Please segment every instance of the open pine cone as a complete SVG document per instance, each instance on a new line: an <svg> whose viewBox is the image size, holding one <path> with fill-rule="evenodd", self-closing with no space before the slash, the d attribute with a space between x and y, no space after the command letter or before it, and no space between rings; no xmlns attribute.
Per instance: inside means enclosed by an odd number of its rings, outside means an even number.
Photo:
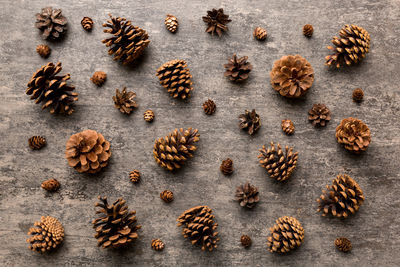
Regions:
<svg viewBox="0 0 400 267"><path fill-rule="evenodd" d="M337 178L333 179L331 186L326 186L326 190L322 190L322 194L317 201L319 203L318 212L322 212L324 216L331 214L336 217L341 218L347 218L350 214L354 214L359 208L363 203L365 198L363 192L357 182L347 175L338 175Z"/></svg>
<svg viewBox="0 0 400 267"><path fill-rule="evenodd" d="M64 35L67 29L67 20L62 14L62 9L54 9L51 7L46 7L41 10L41 13L36 13L36 21L35 26L42 31L42 39L58 39Z"/></svg>
<svg viewBox="0 0 400 267"><path fill-rule="evenodd" d="M312 108L308 111L309 117L308 115L309 122L310 120L313 126L322 126L322 127L326 126L327 122L329 122L331 118L331 113L327 106L323 104L314 104Z"/></svg>
<svg viewBox="0 0 400 267"><path fill-rule="evenodd" d="M272 86L274 90L278 92L283 96L290 98L298 98L304 95L309 89L312 85L314 80L314 71L310 63L304 58L299 55L287 55L289 56L284 56L280 59L274 62L274 65L270 73L270 77Z"/></svg>
<svg viewBox="0 0 400 267"><path fill-rule="evenodd" d="M336 129L336 137L339 144L344 144L345 149L355 153L359 153L366 150L371 141L371 135L370 131L368 127L365 123L358 119L349 117L350 118L343 119Z"/></svg>
<svg viewBox="0 0 400 267"><path fill-rule="evenodd" d="M146 31L136 26L131 25L131 21L127 21L126 18L117 17L113 17L109 14L110 18L107 22L103 24L103 27L108 28L103 31L112 35L112 37L107 38L102 41L106 46L110 48L108 52L109 55L114 55L114 60L120 60L124 64L129 64L133 62L141 55L142 55L145 49L149 44L148 35Z"/></svg>
<svg viewBox="0 0 400 267"><path fill-rule="evenodd" d="M78 94L74 92L75 87L66 83L70 78L70 74L62 75L57 75L62 69L60 61L55 66L53 63L49 62L36 71L27 85L26 94L31 96L31 99L35 99L35 104L43 103L42 108L43 109L50 107L50 113L60 113L70 115L74 110L72 107L73 103L78 100Z"/></svg>
<svg viewBox="0 0 400 267"><path fill-rule="evenodd" d="M69 166L75 168L78 172L83 173L83 172L90 173L97 173L108 164L109 158L111 157L110 144L104 137L103 135L93 130L86 130L75 134L70 137L66 144L66 149L65 154L68 161Z"/></svg>
<svg viewBox="0 0 400 267"><path fill-rule="evenodd" d="M248 57L246 56L245 56L238 58L235 53L232 58L229 59L229 63L228 64L224 64L224 66L226 70L224 74L225 77L229 77L230 81L240 82L244 81L249 77L249 73L252 69L252 65L248 62L247 61Z"/></svg>
<svg viewBox="0 0 400 267"><path fill-rule="evenodd" d="M241 185L237 187L235 196L237 201L240 203L240 206L249 208L253 208L259 201L259 193L257 187L256 187L252 185L248 182L247 182L243 185Z"/></svg>
<svg viewBox="0 0 400 267"><path fill-rule="evenodd" d="M259 130L258 129L261 127L261 123L259 115L256 112L254 108L251 112L249 110L245 110L245 113L240 115L239 116L239 127L244 130L248 132L251 136L252 135Z"/></svg>
<svg viewBox="0 0 400 267"><path fill-rule="evenodd" d="M115 107L121 112L129 115L133 110L133 109L138 107L138 105L135 101L134 98L136 97L136 93L130 91L126 92L126 88L125 86L121 92L120 93L119 89L116 89L116 95L111 98L113 98Z"/></svg>
<svg viewBox="0 0 400 267"><path fill-rule="evenodd" d="M211 214L212 210L207 206L198 206L190 209L181 214L177 220L178 222L178 226L184 226L182 233L185 238L189 238L192 244L200 245L203 251L207 249L210 251L217 247L217 242L219 241L218 234L216 230L218 225L214 220L214 215Z"/></svg>
<svg viewBox="0 0 400 267"><path fill-rule="evenodd" d="M222 8L218 9L212 9L211 11L207 11L207 16L203 16L202 18L205 23L207 23L207 25L206 32L211 33L209 34L214 35L214 33L217 33L219 37L221 37L223 32L228 30L228 27L225 25L232 21L229 19L229 15L224 14L224 12Z"/></svg>
<svg viewBox="0 0 400 267"><path fill-rule="evenodd" d="M276 220L276 224L270 228L270 235L267 240L268 250L271 252L286 253L292 250L298 248L302 244L304 237L304 230L300 222L296 218L292 217L283 216Z"/></svg>
<svg viewBox="0 0 400 267"><path fill-rule="evenodd" d="M54 249L62 243L64 239L64 229L62 225L56 218L48 216L42 216L40 222L35 222L33 227L29 229L28 235L32 236L26 240L30 244L29 248L34 251L41 253Z"/></svg>

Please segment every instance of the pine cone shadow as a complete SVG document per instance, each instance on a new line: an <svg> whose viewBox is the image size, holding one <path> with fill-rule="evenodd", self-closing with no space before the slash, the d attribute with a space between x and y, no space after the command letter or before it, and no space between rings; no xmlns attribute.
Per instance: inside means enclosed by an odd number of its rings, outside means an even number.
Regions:
<svg viewBox="0 0 400 267"><path fill-rule="evenodd" d="M146 52L145 50L142 55L141 55L132 62L132 63L124 65L121 63L120 62L119 67L125 68L131 71L134 71L140 68L147 60L148 62L149 55L151 52L151 46L150 46L146 48Z"/></svg>

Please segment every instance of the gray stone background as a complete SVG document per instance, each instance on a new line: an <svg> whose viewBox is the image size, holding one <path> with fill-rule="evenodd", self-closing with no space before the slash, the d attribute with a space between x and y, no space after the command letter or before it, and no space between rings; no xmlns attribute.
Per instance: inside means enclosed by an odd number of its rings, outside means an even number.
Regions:
<svg viewBox="0 0 400 267"><path fill-rule="evenodd" d="M400 264L398 158L400 139L398 135L399 89L400 1L393 0L330 1L326 0L278 1L204 1L124 0L22 1L1 0L0 79L0 148L0 266L68 265L107 266L137 265L143 266L395 266ZM106 195L111 200L121 197L125 198L130 208L135 209L141 226L140 238L132 247L121 251L103 250L97 247L91 222L94 217L94 205L98 195ZM34 72L49 61L63 63L63 73L70 73L79 96L75 113L68 117L52 115L43 110L25 95L26 84ZM151 43L140 63L134 67L125 67L112 60L101 40L105 37L101 25L109 14L126 17L149 32ZM64 156L65 144L69 136L85 129L93 129L102 133L112 144L112 157L109 167L98 176L81 175L68 166ZM300 54L310 61L315 71L315 84L304 99L292 101L280 97L269 85L269 73L274 61L287 54ZM358 181L367 199L356 215L344 221L333 218L325 218L316 213L316 199L323 189L338 173L346 173ZM173 174L162 170L152 158L153 141L177 127L194 127L199 129L201 137L196 155L181 172ZM326 47L344 24L350 23L364 27L372 36L371 51L360 65L339 70L329 70L324 64L324 56L329 52ZM211 253L203 252L183 238L175 220L184 210L200 204L208 205L214 210L221 238L219 247ZM257 162L258 148L271 141L292 145L299 154L298 166L290 180L283 185L272 181ZM175 58L186 59L193 75L195 92L189 102L184 103L171 98L159 84L154 72L162 63ZM298 217L305 229L305 241L299 249L286 256L271 254L265 249L268 230L277 218L285 215ZM49 44L53 52L48 60L44 60L35 53L35 46L44 42L34 25L36 13L46 6L61 8L69 21L69 33L62 42ZM43 215L50 215L59 219L65 227L66 237L62 248L48 255L40 255L30 251L26 242L28 228ZM372 142L366 153L356 156L346 152L335 140L335 128L342 119L351 116L358 117L368 124L372 133ZM223 75L223 65L233 53L247 55L254 68L247 83L241 86L230 83ZM209 9L223 7L232 20L229 33L220 38L207 34L201 18ZM112 96L116 89L124 86L136 92L140 107L130 116L125 116L113 107ZM234 199L235 186L248 181L259 187L261 202L251 211L242 209ZM245 110L256 108L262 120L262 128L253 138L237 127L237 116ZM307 110L315 103L325 103L332 111L332 120L325 129L314 129L307 119ZM353 242L353 251L343 255L334 248L333 241L337 236L346 236ZM26 140L33 135L44 135L48 141L47 147L39 151L30 151ZM167 12L176 15L180 23L178 33L174 35L166 30L163 23ZM47 178L57 178L61 183L61 189L55 194L46 193L39 185ZM219 172L220 161L227 157L234 159L235 172L229 179ZM96 69L108 73L108 82L99 89L88 80ZM295 123L296 133L288 138L280 129L280 121L288 117ZM266 27L269 36L266 42L258 42L251 36L255 26ZM201 106L209 97L217 103L217 112L212 116L205 115ZM356 86L365 89L365 101L359 105L352 102L351 93ZM95 20L94 30L87 34L79 23L84 15ZM152 238L161 238L167 245L163 252L155 252L149 247ZM129 181L128 174L135 167L142 172L142 182L136 186ZM158 194L165 189L171 189L175 195L174 203L164 204ZM249 234L253 240L253 246L247 250L240 246L239 239L242 234ZM310 40L302 36L302 25L311 23L316 30ZM141 116L146 109L154 109L156 120L148 125Z"/></svg>

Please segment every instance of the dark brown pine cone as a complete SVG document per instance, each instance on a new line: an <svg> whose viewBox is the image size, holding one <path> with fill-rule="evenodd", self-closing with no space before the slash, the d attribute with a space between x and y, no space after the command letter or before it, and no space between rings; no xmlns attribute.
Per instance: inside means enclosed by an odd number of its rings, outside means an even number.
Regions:
<svg viewBox="0 0 400 267"><path fill-rule="evenodd" d="M369 145L371 141L371 135L370 131L368 127L365 123L358 119L349 117L350 118L343 119L336 129L336 136L338 143L343 144L346 150L356 153L359 153L366 150Z"/></svg>
<svg viewBox="0 0 400 267"><path fill-rule="evenodd" d="M270 235L267 240L268 250L271 252L286 253L292 250L298 248L302 244L304 237L304 230L300 222L296 218L284 216L276 220L276 224L270 228Z"/></svg>
<svg viewBox="0 0 400 267"><path fill-rule="evenodd" d="M207 25L206 32L211 33L209 34L214 35L214 33L217 33L220 38L222 36L223 31L228 31L228 27L225 25L232 21L229 19L229 15L224 14L224 12L222 8L218 9L213 9L209 11L207 11L207 16L203 16L202 18L205 23L207 23Z"/></svg>
<svg viewBox="0 0 400 267"><path fill-rule="evenodd" d="M28 139L28 143L29 147L33 150L37 150L43 148L46 144L46 139L44 137L40 136L32 136L32 137Z"/></svg>
<svg viewBox="0 0 400 267"><path fill-rule="evenodd" d="M335 239L334 243L338 250L343 252L347 252L351 251L352 247L351 241L349 239L342 237Z"/></svg>
<svg viewBox="0 0 400 267"><path fill-rule="evenodd" d="M91 31L93 27L94 22L93 21L90 17L85 17L81 20L81 24L83 28L87 31Z"/></svg>
<svg viewBox="0 0 400 267"><path fill-rule="evenodd" d="M252 185L251 186L249 182L247 182L243 185L241 185L237 187L235 196L237 201L240 203L240 206L249 208L253 208L259 200L259 193L257 187L256 187Z"/></svg>
<svg viewBox="0 0 400 267"><path fill-rule="evenodd" d="M154 112L151 110L146 110L143 115L145 121L150 122L152 122L154 120L155 116Z"/></svg>
<svg viewBox="0 0 400 267"><path fill-rule="evenodd" d="M141 177L139 170L134 169L136 170L131 171L129 175L131 182L136 183L138 183L140 180L140 175Z"/></svg>
<svg viewBox="0 0 400 267"><path fill-rule="evenodd" d="M156 251L160 251L164 249L165 246L161 239L152 239L151 247Z"/></svg>
<svg viewBox="0 0 400 267"><path fill-rule="evenodd" d="M252 135L261 127L261 123L259 115L256 112L254 108L251 112L247 110L245 110L245 113L240 115L239 116L239 127L244 130L248 132L251 136Z"/></svg>
<svg viewBox="0 0 400 267"><path fill-rule="evenodd" d="M94 84L98 86L102 86L105 82L107 78L107 74L105 72L101 71L96 71L90 79Z"/></svg>
<svg viewBox="0 0 400 267"><path fill-rule="evenodd" d="M42 181L41 187L46 190L52 192L54 192L58 190L60 186L60 183L55 179L50 179L43 182Z"/></svg>
<svg viewBox="0 0 400 267"><path fill-rule="evenodd" d="M241 82L247 80L249 76L249 74L252 69L252 65L248 62L247 61L248 57L246 56L245 56L238 58L235 53L231 59L230 57L228 64L224 64L224 66L226 70L224 74L225 77L229 77L230 80L236 82Z"/></svg>
<svg viewBox="0 0 400 267"><path fill-rule="evenodd" d="M226 158L228 159L223 160L220 166L220 169L223 174L228 175L232 174L233 172L233 162L230 158Z"/></svg>
<svg viewBox="0 0 400 267"><path fill-rule="evenodd" d="M260 27L256 27L253 32L253 34L254 38L255 38L260 41L262 41L266 39L267 37L267 32L264 28Z"/></svg>
<svg viewBox="0 0 400 267"><path fill-rule="evenodd" d="M313 33L314 30L312 25L311 24L307 24L303 26L303 32L304 36L309 37L311 37Z"/></svg>
<svg viewBox="0 0 400 267"><path fill-rule="evenodd" d="M295 132L295 128L293 122L291 120L285 119L287 120L282 120L281 125L283 132L285 132L285 134L290 135L291 135Z"/></svg>
<svg viewBox="0 0 400 267"><path fill-rule="evenodd" d="M175 33L177 31L178 25L178 21L176 17L170 14L167 14L164 22L166 26L166 27L171 33Z"/></svg>
<svg viewBox="0 0 400 267"><path fill-rule="evenodd" d="M168 190L164 190L164 191L160 193L160 197L164 202L169 203L173 201L174 200L174 196L172 191Z"/></svg>
<svg viewBox="0 0 400 267"><path fill-rule="evenodd" d="M32 235L26 241L30 244L29 248L34 251L41 253L46 252L52 250L56 248L63 242L64 236L64 229L62 225L56 218L48 216L42 216L40 222L35 222L33 227L29 229L28 235Z"/></svg>
<svg viewBox="0 0 400 267"><path fill-rule="evenodd" d="M203 103L203 108L204 112L208 115L212 115L215 111L216 109L216 105L213 100L209 99Z"/></svg>
<svg viewBox="0 0 400 267"><path fill-rule="evenodd" d="M130 91L126 92L126 88L125 86L121 92L120 93L119 89L116 89L116 95L112 97L114 101L115 107L121 112L129 115L133 110L133 109L138 107L138 105L135 101L134 98L136 97L136 93Z"/></svg>
<svg viewBox="0 0 400 267"><path fill-rule="evenodd" d="M36 47L37 54L38 53L42 58L46 58L49 57L50 53L51 53L51 49L48 45L42 44L41 44Z"/></svg>
<svg viewBox="0 0 400 267"><path fill-rule="evenodd" d="M314 104L312 108L308 111L309 116L308 117L309 121L311 122L313 126L320 126L324 127L330 121L331 117L331 113L327 106L323 104Z"/></svg>
<svg viewBox="0 0 400 267"><path fill-rule="evenodd" d="M248 248L252 243L252 242L251 238L247 235L242 235L240 240L243 247L244 246L246 248Z"/></svg>
<svg viewBox="0 0 400 267"><path fill-rule="evenodd" d="M43 39L58 39L64 35L67 29L67 20L62 14L62 9L54 9L51 7L46 7L41 10L41 13L36 13L36 21L35 26L43 32L42 35Z"/></svg>
<svg viewBox="0 0 400 267"><path fill-rule="evenodd" d="M363 90L361 88L357 88L353 90L352 97L355 102L361 102L363 100L364 94Z"/></svg>

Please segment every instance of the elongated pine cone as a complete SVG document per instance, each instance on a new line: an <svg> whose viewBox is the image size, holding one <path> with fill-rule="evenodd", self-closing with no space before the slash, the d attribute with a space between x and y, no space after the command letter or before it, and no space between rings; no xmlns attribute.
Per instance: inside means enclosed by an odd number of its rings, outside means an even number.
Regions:
<svg viewBox="0 0 400 267"><path fill-rule="evenodd" d="M114 101L114 106L122 113L127 114L129 115L133 110L133 109L138 107L138 105L135 101L134 99L136 96L136 92L126 91L126 87L125 86L121 92L120 93L119 89L116 89L116 95L112 97Z"/></svg>
<svg viewBox="0 0 400 267"><path fill-rule="evenodd" d="M178 21L176 17L170 14L167 14L164 22L168 31L172 32L170 33L175 33L177 31L178 27L179 26Z"/></svg>
<svg viewBox="0 0 400 267"><path fill-rule="evenodd" d="M108 205L107 197L99 197L100 202L96 203L95 206L99 208L95 213L99 215L97 219L93 220L92 224L96 232L95 237L97 239L99 247L106 248L112 247L117 248L130 244L138 238L137 230L142 226L137 224L136 211L129 211L125 200L121 198L117 199L112 205Z"/></svg>
<svg viewBox="0 0 400 267"><path fill-rule="evenodd" d="M156 75L159 79L162 86L167 89L168 93L174 98L186 99L190 97L191 92L193 89L192 84L193 84L191 80L192 76L187 66L186 61L177 59L176 60L172 60L165 63L157 69Z"/></svg>
<svg viewBox="0 0 400 267"><path fill-rule="evenodd" d="M261 127L261 123L259 115L256 112L254 108L251 112L249 110L245 110L245 113L240 115L239 116L239 127L244 130L248 132L248 134L252 135L256 132L257 132L260 127Z"/></svg>
<svg viewBox="0 0 400 267"><path fill-rule="evenodd" d="M364 94L363 90L361 88L357 88L353 90L352 97L355 102L361 102L363 100Z"/></svg>
<svg viewBox="0 0 400 267"><path fill-rule="evenodd" d="M231 59L230 57L228 64L224 64L224 66L226 70L224 74L224 76L229 78L232 81L237 82L241 82L247 80L249 76L249 74L252 69L252 65L248 62L247 61L248 57L246 56L245 56L238 58L235 53Z"/></svg>
<svg viewBox="0 0 400 267"><path fill-rule="evenodd" d="M144 120L148 122L152 122L154 120L155 116L154 112L151 110L146 110L144 114L143 113Z"/></svg>
<svg viewBox="0 0 400 267"><path fill-rule="evenodd" d="M351 241L349 239L342 237L338 238L333 242L338 250L343 252L347 252L351 251L352 247Z"/></svg>
<svg viewBox="0 0 400 267"><path fill-rule="evenodd" d="M29 229L28 235L32 235L26 240L30 244L29 248L34 251L41 253L52 250L56 248L63 242L64 238L64 229L62 225L56 218L48 216L42 216L40 222L35 222L33 227Z"/></svg>
<svg viewBox="0 0 400 267"><path fill-rule="evenodd" d="M370 45L370 36L368 32L364 29L356 25L346 25L340 30L339 35L341 37L333 37L332 41L331 41L334 46L327 46L327 48L333 51L333 54L329 55L325 57L326 61L326 65L331 66L335 66L338 68L342 65L346 64L347 65L355 64L361 61L366 55L369 51Z"/></svg>
<svg viewBox="0 0 400 267"><path fill-rule="evenodd" d="M235 196L241 207L253 208L259 201L259 193L257 187L256 187L252 185L248 182L247 182L243 185L241 185L237 187Z"/></svg>
<svg viewBox="0 0 400 267"><path fill-rule="evenodd" d="M338 143L343 144L345 148L350 151L355 153L359 153L366 150L371 141L371 135L370 131L368 127L365 123L358 119L349 117L350 118L343 119L336 129L336 136Z"/></svg>
<svg viewBox="0 0 400 267"><path fill-rule="evenodd" d="M217 33L219 37L221 37L223 32L228 31L228 29L227 24L232 21L229 19L229 15L224 14L224 12L222 8L218 9L213 9L209 11L207 11L207 16L202 17L203 21L207 24L206 32L212 34L210 35L214 35L214 33Z"/></svg>
<svg viewBox="0 0 400 267"><path fill-rule="evenodd" d="M289 179L297 165L298 152L293 153L293 148L286 146L285 148L286 152L284 153L279 143L276 149L273 142L271 142L271 147L267 149L264 144L260 151L260 155L258 156L260 165L267 170L271 178L281 182Z"/></svg>
<svg viewBox="0 0 400 267"><path fill-rule="evenodd" d="M214 101L210 99L209 99L203 103L203 108L204 112L208 115L212 115L215 111L216 109L216 105Z"/></svg>
<svg viewBox="0 0 400 267"><path fill-rule="evenodd" d="M156 250L154 251L159 251L163 250L165 246L161 239L152 239L151 245L152 249Z"/></svg>
<svg viewBox="0 0 400 267"><path fill-rule="evenodd" d="M75 87L66 83L70 78L70 74L62 75L57 75L62 69L60 61L55 66L53 63L49 62L36 71L27 85L26 94L31 96L30 98L35 100L36 105L43 102L42 109L49 107L50 109L50 113L60 113L70 115L74 110L72 107L73 103L78 100L78 93L73 92Z"/></svg>
<svg viewBox="0 0 400 267"><path fill-rule="evenodd" d="M322 212L324 216L331 214L336 217L341 218L346 218L350 215L355 213L363 203L365 198L363 192L357 182L347 175L338 175L337 178L333 179L331 186L326 186L326 190L322 190L322 194L317 201L319 203L318 212Z"/></svg>
<svg viewBox="0 0 400 267"><path fill-rule="evenodd" d="M65 155L68 162L69 166L75 168L78 172L83 173L96 173L108 165L109 158L111 157L110 144L104 137L103 135L93 130L85 130L75 134L70 137L66 144L66 148Z"/></svg>
<svg viewBox="0 0 400 267"><path fill-rule="evenodd" d="M251 238L247 235L242 235L240 240L243 247L244 246L246 248L248 248L252 243L252 242Z"/></svg>
<svg viewBox="0 0 400 267"><path fill-rule="evenodd" d="M58 190L60 186L60 183L55 179L50 179L43 182L42 181L41 187L46 190L52 192L54 192Z"/></svg>
<svg viewBox="0 0 400 267"><path fill-rule="evenodd" d="M228 175L232 174L233 172L233 162L230 158L226 158L228 159L223 160L220 166L220 169L223 174Z"/></svg>
<svg viewBox="0 0 400 267"><path fill-rule="evenodd" d="M101 86L104 84L107 78L107 74L105 72L101 71L96 71L90 79L94 84L100 87Z"/></svg>
<svg viewBox="0 0 400 267"><path fill-rule="evenodd" d="M308 117L309 121L311 122L313 126L320 126L324 127L330 121L331 117L331 113L327 106L323 104L314 104L312 108L308 111L309 116Z"/></svg>
<svg viewBox="0 0 400 267"><path fill-rule="evenodd" d="M129 175L131 182L136 183L138 183L140 180L140 176L141 176L139 171L135 169L136 170L131 171Z"/></svg>
<svg viewBox="0 0 400 267"><path fill-rule="evenodd" d="M264 28L260 27L256 27L253 32L253 34L254 38L255 38L260 41L262 41L266 39L267 37L267 32Z"/></svg>
<svg viewBox="0 0 400 267"><path fill-rule="evenodd" d="M84 30L89 31L91 31L93 27L94 22L93 21L90 17L85 17L81 20L81 24L84 29Z"/></svg>
<svg viewBox="0 0 400 267"><path fill-rule="evenodd" d="M297 219L293 217L283 216L276 220L276 224L270 228L270 235L267 239L267 243L268 249L271 252L286 253L299 247L302 243L304 239L304 230L301 224Z"/></svg>
<svg viewBox="0 0 400 267"><path fill-rule="evenodd" d="M48 45L40 44L42 45L38 45L36 48L37 53L43 58L47 58L50 54L51 53L51 49Z"/></svg>
<svg viewBox="0 0 400 267"><path fill-rule="evenodd" d="M28 143L29 147L33 150L38 150L42 148L46 145L46 141L45 137L39 136L33 136L28 139Z"/></svg>
<svg viewBox="0 0 400 267"><path fill-rule="evenodd" d="M216 230L218 225L214 220L215 216L212 214L212 210L207 206L198 206L187 210L179 216L178 220L178 226L184 226L182 233L184 237L189 239L193 245L200 245L203 251L207 249L211 251L215 248L217 248L217 242L219 241L218 234Z"/></svg>
<svg viewBox="0 0 400 267"><path fill-rule="evenodd" d="M287 55L289 56L284 56L280 59L274 62L274 65L270 73L270 79L273 89L278 92L283 96L290 98L298 98L306 94L312 85L314 80L314 71L310 63L304 58L299 55Z"/></svg>
<svg viewBox="0 0 400 267"><path fill-rule="evenodd" d="M313 33L314 30L312 25L311 24L307 24L303 26L303 32L304 36L309 37L309 38L312 37Z"/></svg>
<svg viewBox="0 0 400 267"><path fill-rule="evenodd" d="M282 120L281 125L283 132L288 135L292 135L295 131L295 128L293 122L291 120L285 119L286 120Z"/></svg>
<svg viewBox="0 0 400 267"><path fill-rule="evenodd" d="M110 18L107 22L103 24L104 30L105 33L109 33L112 37L107 38L102 41L109 48L108 55L114 55L114 60L120 60L124 65L127 64L133 63L138 57L142 55L145 49L149 44L148 35L146 31L136 26L131 25L131 21L127 21L126 18L117 17L113 17L109 14Z"/></svg>
<svg viewBox="0 0 400 267"><path fill-rule="evenodd" d="M193 153L196 149L195 143L199 141L200 137L197 129L188 128L186 131L181 128L175 130L163 138L156 140L154 145L153 152L154 157L157 163L162 167L170 171L181 168L188 159L193 157Z"/></svg>
<svg viewBox="0 0 400 267"><path fill-rule="evenodd" d="M62 14L62 9L54 9L51 7L46 7L41 10L41 13L36 13L36 20L35 27L42 31L42 38L45 39L54 39L54 40L58 39L64 35L67 29L67 20Z"/></svg>
<svg viewBox="0 0 400 267"><path fill-rule="evenodd" d="M160 197L164 202L169 203L173 201L174 197L173 192L169 190L164 190L164 191L160 193Z"/></svg>

